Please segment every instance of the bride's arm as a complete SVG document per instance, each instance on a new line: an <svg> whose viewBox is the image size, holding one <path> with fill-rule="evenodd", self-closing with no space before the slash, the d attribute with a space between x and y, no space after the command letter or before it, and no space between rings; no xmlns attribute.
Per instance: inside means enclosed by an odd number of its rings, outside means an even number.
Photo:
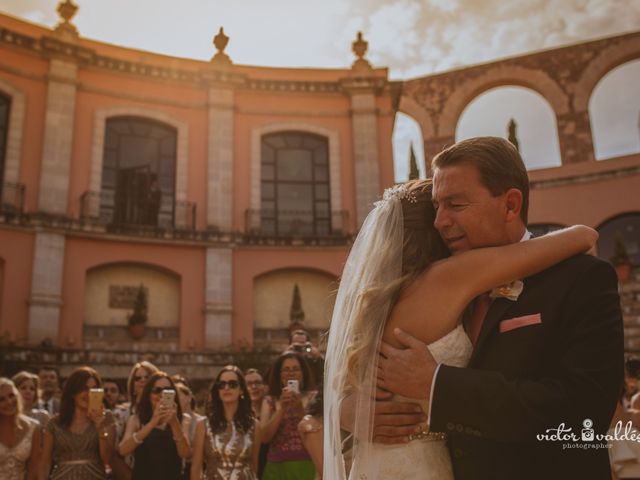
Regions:
<svg viewBox="0 0 640 480"><path fill-rule="evenodd" d="M581 225L577 225L526 241L503 246L474 249L435 263L428 273L440 283L454 286L466 297L462 299L465 305L478 295L500 285L538 273L576 254L590 250L595 244L599 234L594 229Z"/></svg>

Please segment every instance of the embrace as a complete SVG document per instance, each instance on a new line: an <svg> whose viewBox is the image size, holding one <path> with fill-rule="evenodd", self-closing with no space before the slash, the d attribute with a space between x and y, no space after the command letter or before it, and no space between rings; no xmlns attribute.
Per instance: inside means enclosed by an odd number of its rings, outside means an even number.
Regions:
<svg viewBox="0 0 640 480"><path fill-rule="evenodd" d="M433 158L433 180L417 180L389 189L367 217L351 250L343 272L332 319L326 357L324 397L324 478L331 480L565 479L611 479L607 447L597 448L587 435L585 442L568 447L557 441L539 440L540 436L562 424L580 437L580 432L606 433L623 383L623 327L615 272L609 264L587 253L594 248L598 233L580 225L533 239L527 229L529 185L525 166L517 150L506 139L485 136L457 143Z"/></svg>

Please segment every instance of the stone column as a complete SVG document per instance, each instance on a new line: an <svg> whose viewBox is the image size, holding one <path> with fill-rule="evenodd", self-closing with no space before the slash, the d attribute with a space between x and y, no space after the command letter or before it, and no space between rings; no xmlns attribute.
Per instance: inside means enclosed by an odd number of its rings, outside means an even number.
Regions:
<svg viewBox="0 0 640 480"><path fill-rule="evenodd" d="M233 251L229 248L218 248L212 247L207 249L206 256L206 276L205 321L205 348L217 348L229 346L232 340L232 265Z"/></svg>
<svg viewBox="0 0 640 480"><path fill-rule="evenodd" d="M562 164L567 164L580 162L595 161L593 141L589 116L588 111L583 111L577 112L573 111L568 113L557 115L558 134L562 160Z"/></svg>
<svg viewBox="0 0 640 480"><path fill-rule="evenodd" d="M57 343L62 302L62 290L65 243L65 236L57 233L40 232L36 234L34 260L32 275L31 295L29 299L29 317L28 340L30 344L37 344L46 339Z"/></svg>
<svg viewBox="0 0 640 480"><path fill-rule="evenodd" d="M208 122L208 170L207 193L207 225L225 231L233 230L233 169L234 147L234 93L231 88L211 87L209 91Z"/></svg>
<svg viewBox="0 0 640 480"><path fill-rule="evenodd" d="M364 220L378 198L380 193L378 144L376 99L373 92L353 92L351 96L352 118L352 130L356 186L356 205L357 227L361 226Z"/></svg>
<svg viewBox="0 0 640 480"><path fill-rule="evenodd" d="M74 124L78 66L70 58L61 59L53 57L50 61L46 108L43 148L38 199L38 210L44 212L60 215L67 215L70 167Z"/></svg>
<svg viewBox="0 0 640 480"><path fill-rule="evenodd" d="M431 176L431 163L434 157L443 150L455 143L455 137L452 135L446 135L437 137L425 138L423 142L425 155L425 164L427 177Z"/></svg>

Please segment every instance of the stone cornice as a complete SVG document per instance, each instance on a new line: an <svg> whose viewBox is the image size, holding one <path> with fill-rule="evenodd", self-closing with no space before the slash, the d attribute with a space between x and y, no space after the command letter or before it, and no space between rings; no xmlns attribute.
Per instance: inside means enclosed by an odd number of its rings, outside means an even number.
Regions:
<svg viewBox="0 0 640 480"><path fill-rule="evenodd" d="M530 182L530 189L540 189L555 188L609 180L631 176L640 175L640 166L629 167L603 171L550 179L540 180L535 180Z"/></svg>
<svg viewBox="0 0 640 480"><path fill-rule="evenodd" d="M206 64L198 71L163 66L156 64L126 60L99 54L95 50L76 44L68 43L52 36L43 36L39 39L0 27L0 44L10 46L42 55L48 58L57 58L76 63L83 68L95 68L117 73L136 76L157 81L184 83L200 86L212 86L271 93L334 94L347 94L356 91L372 91L378 95L388 93L388 79L379 77L348 77L335 81L289 80L252 78L247 75L234 72L233 67L221 68Z"/></svg>

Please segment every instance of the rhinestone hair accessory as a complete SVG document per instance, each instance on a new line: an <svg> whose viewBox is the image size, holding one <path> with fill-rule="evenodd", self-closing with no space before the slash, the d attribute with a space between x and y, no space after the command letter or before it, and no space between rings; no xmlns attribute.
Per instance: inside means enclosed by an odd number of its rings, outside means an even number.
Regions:
<svg viewBox="0 0 640 480"><path fill-rule="evenodd" d="M405 184L399 184L384 190L383 199L374 203L376 207L381 205L393 199L401 200L405 200L410 203L417 203L417 198L414 192L409 191Z"/></svg>

